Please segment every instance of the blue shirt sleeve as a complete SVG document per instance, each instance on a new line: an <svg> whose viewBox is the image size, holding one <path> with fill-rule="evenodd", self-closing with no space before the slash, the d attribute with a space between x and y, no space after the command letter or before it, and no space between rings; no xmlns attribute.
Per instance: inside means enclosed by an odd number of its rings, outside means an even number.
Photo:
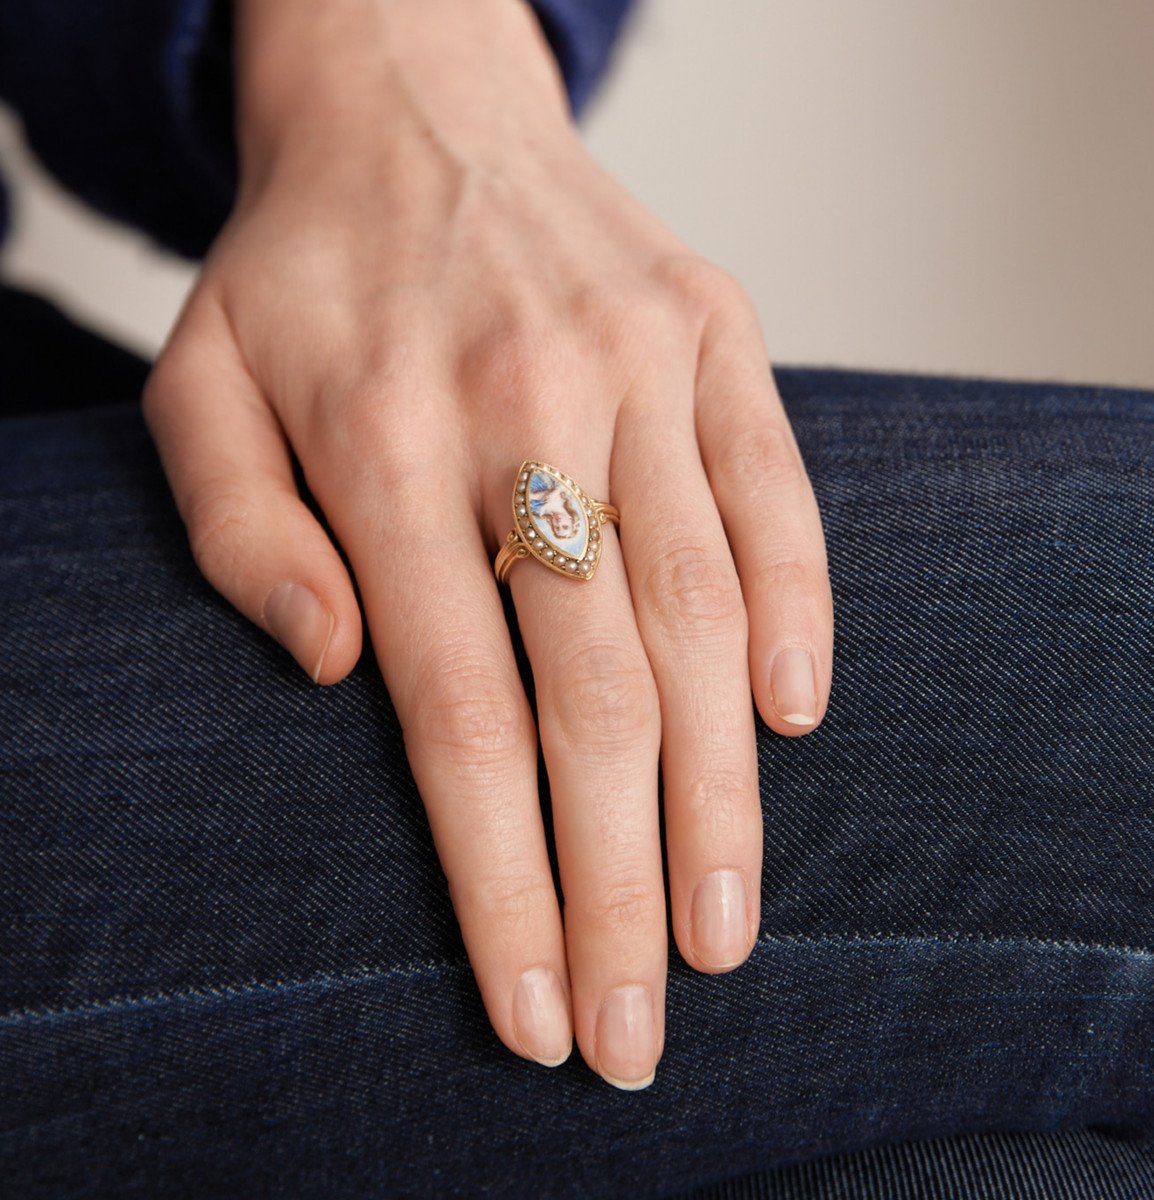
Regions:
<svg viewBox="0 0 1154 1200"><path fill-rule="evenodd" d="M201 258L227 216L237 187L231 71L231 3L219 0L0 0L0 95L20 114L29 145L62 184L101 212L138 227L166 247L188 257ZM564 78L574 119L578 119L604 71L625 16L635 0L531 0Z"/></svg>
<svg viewBox="0 0 1154 1200"><path fill-rule="evenodd" d="M579 118L608 65L612 49L634 0L532 0L532 4L564 78L574 119Z"/></svg>

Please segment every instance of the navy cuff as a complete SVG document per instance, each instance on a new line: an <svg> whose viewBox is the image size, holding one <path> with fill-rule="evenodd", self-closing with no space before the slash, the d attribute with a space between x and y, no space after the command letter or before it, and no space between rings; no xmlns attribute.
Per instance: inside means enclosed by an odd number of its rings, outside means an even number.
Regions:
<svg viewBox="0 0 1154 1200"><path fill-rule="evenodd" d="M556 58L566 86L574 119L579 119L609 63L613 46L619 34L625 17L634 0L531 0L539 21Z"/></svg>
<svg viewBox="0 0 1154 1200"><path fill-rule="evenodd" d="M139 228L170 249L190 257L202 256L228 214L235 191L229 16L232 8L226 0L41 0L0 0L0 93L19 114L29 146L60 183L98 211Z"/></svg>

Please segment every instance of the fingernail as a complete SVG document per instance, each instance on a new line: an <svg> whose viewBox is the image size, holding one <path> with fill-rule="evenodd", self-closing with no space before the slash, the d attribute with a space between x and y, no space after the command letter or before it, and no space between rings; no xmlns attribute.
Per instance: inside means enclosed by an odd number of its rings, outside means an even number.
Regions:
<svg viewBox="0 0 1154 1200"><path fill-rule="evenodd" d="M731 968L744 961L748 953L746 893L744 879L736 870L718 870L705 877L696 888L692 902L691 923L691 942L694 953L705 964L713 968Z"/></svg>
<svg viewBox="0 0 1154 1200"><path fill-rule="evenodd" d="M641 985L626 985L615 989L606 996L599 1011L595 1036L595 1055L599 1073L614 1086L626 1090L639 1090L649 1085L655 1077L656 1055L653 1003L649 989Z"/></svg>
<svg viewBox="0 0 1154 1200"><path fill-rule="evenodd" d="M318 680L336 619L307 586L285 581L271 591L265 601L263 619L272 634L293 656L314 682Z"/></svg>
<svg viewBox="0 0 1154 1200"><path fill-rule="evenodd" d="M526 971L521 977L515 991L513 1006L513 1022L516 1035L524 1051L541 1064L552 1067L560 1065L569 1058L572 1047L572 1032L567 1001L558 974L550 968L538 967Z"/></svg>
<svg viewBox="0 0 1154 1200"><path fill-rule="evenodd" d="M816 700L813 659L808 652L799 648L787 648L780 651L774 661L771 673L771 686L775 708L784 721L797 725L813 725L816 720Z"/></svg>

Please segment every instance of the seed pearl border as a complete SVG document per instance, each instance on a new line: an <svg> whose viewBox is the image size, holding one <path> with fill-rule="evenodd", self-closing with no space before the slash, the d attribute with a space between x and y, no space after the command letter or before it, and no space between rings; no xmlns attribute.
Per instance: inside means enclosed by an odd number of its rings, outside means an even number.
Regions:
<svg viewBox="0 0 1154 1200"><path fill-rule="evenodd" d="M494 559L493 570L499 583L506 582L508 574L517 560L532 556L568 578L590 579L596 568L603 543L599 530L608 520L620 524L620 513L614 504L593 499L568 475L552 465L534 460L524 460L515 480L512 498L514 526ZM540 536L527 507L523 502L531 472L540 469L567 486L579 499L590 523L589 537L585 554L580 560L565 555L550 544L550 539Z"/></svg>

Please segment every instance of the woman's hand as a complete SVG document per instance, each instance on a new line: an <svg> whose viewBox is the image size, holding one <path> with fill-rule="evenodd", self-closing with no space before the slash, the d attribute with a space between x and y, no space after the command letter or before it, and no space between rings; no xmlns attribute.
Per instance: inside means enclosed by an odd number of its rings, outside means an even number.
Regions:
<svg viewBox="0 0 1154 1200"><path fill-rule="evenodd" d="M730 276L698 258L595 165L572 128L561 80L529 6L511 0L237 0L241 194L149 382L144 407L202 572L237 608L280 640L315 681L336 683L361 653L360 612L342 560L293 487L292 453L349 559L487 1011L499 1038L515 1052L554 1065L577 1043L588 1064L621 1088L645 1086L663 1049L667 949L657 784L662 765L673 927L680 952L698 971L728 971L745 960L757 935L762 844L752 691L763 719L782 735L809 731L825 712L831 669L832 609L818 509L774 385L752 305ZM565 902L564 925L553 888L536 785L537 732L515 661L491 562L510 528L514 473L525 458L551 462L621 513L620 532L606 524L601 562L593 581L567 580L532 560L516 563L508 580L533 671Z"/></svg>

